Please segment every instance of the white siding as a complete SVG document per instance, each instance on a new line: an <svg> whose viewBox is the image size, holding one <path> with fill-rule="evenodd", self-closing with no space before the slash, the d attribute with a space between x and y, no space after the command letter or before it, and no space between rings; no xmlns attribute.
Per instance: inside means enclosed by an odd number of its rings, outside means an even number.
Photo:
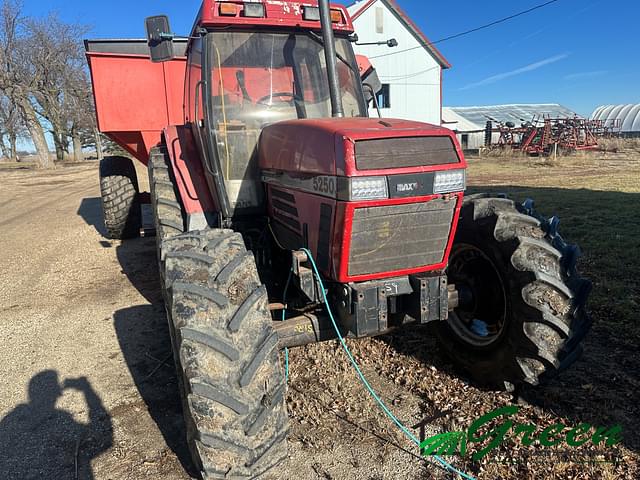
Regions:
<svg viewBox="0 0 640 480"><path fill-rule="evenodd" d="M466 148L469 150L474 150L482 148L485 146L485 135L484 131L479 133L474 133L468 134L468 143ZM492 142L498 142L500 137L499 134L492 134ZM462 139L462 134L458 135L459 139Z"/></svg>
<svg viewBox="0 0 640 480"><path fill-rule="evenodd" d="M442 112L443 126L450 129L455 132L459 142L463 149L468 150L475 150L483 147L485 140L485 133L483 130L487 124L481 124L475 123L460 115L450 107L443 107ZM499 139L499 133L493 136L496 143ZM463 140L466 135L466 142Z"/></svg>
<svg viewBox="0 0 640 480"><path fill-rule="evenodd" d="M391 108L382 110L383 117L415 120L440 125L441 121L441 66L408 29L383 2L377 1L374 5L370 6L354 23L360 42L370 42L385 41L394 37L398 42L398 46L394 48L384 46L354 46L356 53L369 57L383 84L390 84ZM411 51L380 58L373 57L414 47L422 47ZM378 9L382 9L383 24L383 33L377 33L377 27L380 23ZM352 14L362 6L357 4L349 8ZM369 113L373 116L377 115L374 109Z"/></svg>

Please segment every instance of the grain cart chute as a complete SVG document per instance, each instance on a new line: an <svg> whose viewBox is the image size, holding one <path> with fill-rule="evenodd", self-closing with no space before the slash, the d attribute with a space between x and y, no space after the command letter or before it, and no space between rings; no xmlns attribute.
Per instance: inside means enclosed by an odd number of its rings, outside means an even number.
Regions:
<svg viewBox="0 0 640 480"><path fill-rule="evenodd" d="M410 322L432 325L445 351L481 383L500 388L539 383L575 361L589 324L584 304L590 285L576 274L577 249L565 244L557 233L557 223L536 217L529 203L521 207L506 199L481 194L465 198L466 164L453 132L438 126L402 120L367 118L367 102L352 46L354 29L346 8L322 1L204 1L187 45L174 39L165 16L147 19L150 56L128 42L87 43L100 129L148 166L162 284L183 405L189 448L204 478L252 478L274 467L286 454L287 416L284 399L285 381L278 349L336 338L324 307L334 311L342 334L352 337L375 336ZM105 220L119 220L109 230L115 238L138 233L140 227L137 182L130 159L106 158L100 166ZM290 274L291 283L283 321L283 293ZM311 268L317 264L325 291Z"/></svg>

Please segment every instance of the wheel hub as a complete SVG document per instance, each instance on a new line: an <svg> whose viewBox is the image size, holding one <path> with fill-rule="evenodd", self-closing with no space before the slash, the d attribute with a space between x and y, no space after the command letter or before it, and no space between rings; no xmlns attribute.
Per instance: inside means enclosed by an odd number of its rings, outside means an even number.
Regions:
<svg viewBox="0 0 640 480"><path fill-rule="evenodd" d="M475 347L487 347L495 343L501 338L505 328L507 312L506 290L501 276L495 265L485 253L477 247L465 244L457 246L451 257L448 270L449 281L462 291L466 291L465 298L455 310L450 312L449 325L457 336L463 341Z"/></svg>

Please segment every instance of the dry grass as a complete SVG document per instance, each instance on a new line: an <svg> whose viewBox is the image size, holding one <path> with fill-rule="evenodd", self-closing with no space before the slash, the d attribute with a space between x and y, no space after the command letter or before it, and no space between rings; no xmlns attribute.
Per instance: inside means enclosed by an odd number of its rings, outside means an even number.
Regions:
<svg viewBox="0 0 640 480"><path fill-rule="evenodd" d="M36 165L34 162L13 162L3 159L0 163L0 171L22 170L26 170L35 169Z"/></svg>
<svg viewBox="0 0 640 480"><path fill-rule="evenodd" d="M592 163L594 156L605 156L611 154L618 154L640 158L640 138L605 138L599 140L599 149L595 151L584 150L560 152L556 157L548 156L533 157L525 154L518 150L513 150L509 148L494 148L490 149L484 148L479 151L482 158L495 159L502 159L511 163L514 160L520 160L542 165L551 166L556 162L571 163L580 163L580 159L584 162Z"/></svg>
<svg viewBox="0 0 640 480"><path fill-rule="evenodd" d="M546 215L556 215L561 218L563 235L584 249L584 269L594 281L596 288L593 295L594 307L610 312L621 326L640 325L640 314L637 309L640 304L640 281L635 275L640 269L640 261L636 254L640 249L640 153L633 155L627 153L607 154L592 154L588 156L559 161L551 164L543 164L538 160L527 159L496 162L485 159L470 159L469 175L474 189L498 191L505 191L520 200L533 197L539 210Z"/></svg>
<svg viewBox="0 0 640 480"><path fill-rule="evenodd" d="M483 147L480 151L480 156L484 158L525 158L525 154L519 151L508 148L489 148Z"/></svg>
<svg viewBox="0 0 640 480"><path fill-rule="evenodd" d="M631 138L627 139L623 138L612 138L608 139L601 139L599 143L603 150L610 151L628 152L631 151L640 151L640 138Z"/></svg>

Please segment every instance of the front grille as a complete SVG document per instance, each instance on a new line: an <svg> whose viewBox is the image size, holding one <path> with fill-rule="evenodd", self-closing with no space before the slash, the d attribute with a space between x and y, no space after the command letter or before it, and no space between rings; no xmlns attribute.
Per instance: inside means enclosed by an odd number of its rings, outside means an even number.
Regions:
<svg viewBox="0 0 640 480"><path fill-rule="evenodd" d="M356 276L411 269L441 263L444 257L452 225L456 202L452 200L437 199L430 202L356 209L354 215L349 264L349 276Z"/></svg>
<svg viewBox="0 0 640 480"><path fill-rule="evenodd" d="M409 137L368 140L357 141L355 147L356 166L358 170L375 170L397 168L440 165L454 163L458 163L459 161L454 145L450 137L443 136L441 137Z"/></svg>

